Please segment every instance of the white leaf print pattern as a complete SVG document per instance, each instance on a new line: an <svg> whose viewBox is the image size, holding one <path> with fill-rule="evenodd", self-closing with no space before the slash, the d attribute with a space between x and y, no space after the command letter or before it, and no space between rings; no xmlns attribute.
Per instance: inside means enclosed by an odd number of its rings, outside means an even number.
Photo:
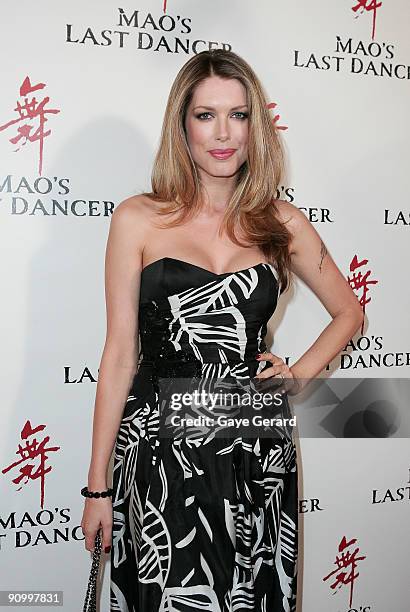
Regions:
<svg viewBox="0 0 410 612"><path fill-rule="evenodd" d="M253 612L255 603L254 596L254 582L252 577L248 580L246 580L246 575L250 573L247 572L236 565L234 569L234 577L232 591L232 601L231 599L232 612L244 612L242 611L248 609Z"/></svg>
<svg viewBox="0 0 410 612"><path fill-rule="evenodd" d="M243 359L245 349L247 344L246 327L246 322L240 309L236 306L239 298L235 291L240 293L241 298L248 299L258 284L258 274L254 268L249 271L231 275L217 282L211 282L199 288L193 288L181 293L172 295L168 299L174 318L170 325L172 330L174 321L178 323L176 332L172 334L170 340L178 351L181 347L180 338L186 333L189 342L197 357L203 361L201 353L201 345L218 342L220 349L225 348L236 354L238 359ZM215 316L221 317L221 315L228 315L228 319L234 319L229 325L214 325Z"/></svg>
<svg viewBox="0 0 410 612"><path fill-rule="evenodd" d="M141 388L137 376L129 395L119 430L114 456L113 539L111 558L111 612L274 612L294 612L296 575L296 498L293 493L296 475L295 452L292 440L282 444L239 437L224 440L213 435L173 440L165 443L159 435L159 418L162 413L156 385L148 384L144 371ZM234 377L249 384L249 342L260 351L263 347L268 312L273 310L280 290L271 264L259 265L228 275L214 275L215 280L198 286L196 275L191 285L185 283L185 275L172 275L172 283L162 276L165 269L154 265L150 272L156 271L145 297L146 302L154 302L155 308L148 307L142 352L160 353L159 336L165 338L164 349L172 354L175 349L190 352L201 361L203 379L220 379ZM220 569L223 562L233 570L230 576ZM221 545L222 558L215 559L215 547ZM259 362L256 373L260 371L266 362ZM278 593L273 593L272 583L277 585ZM290 481L292 490L283 490Z"/></svg>
<svg viewBox="0 0 410 612"><path fill-rule="evenodd" d="M220 612L220 606L215 593L207 584L187 587L171 587L164 590L159 612L185 612L190 609L194 611L215 612Z"/></svg>
<svg viewBox="0 0 410 612"><path fill-rule="evenodd" d="M157 583L164 589L167 579L171 561L171 541L168 527L159 511L147 499L145 521L142 533L142 544L140 552L140 560L138 570L138 576L141 583Z"/></svg>

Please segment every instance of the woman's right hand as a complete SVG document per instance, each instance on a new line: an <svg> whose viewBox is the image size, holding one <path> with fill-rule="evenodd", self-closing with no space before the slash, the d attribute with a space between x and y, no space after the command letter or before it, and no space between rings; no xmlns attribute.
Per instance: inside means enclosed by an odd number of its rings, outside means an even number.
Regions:
<svg viewBox="0 0 410 612"><path fill-rule="evenodd" d="M102 550L109 553L112 541L112 501L110 497L100 498L86 498L81 525L83 533L85 537L85 549L93 553L96 535L99 529L102 529Z"/></svg>

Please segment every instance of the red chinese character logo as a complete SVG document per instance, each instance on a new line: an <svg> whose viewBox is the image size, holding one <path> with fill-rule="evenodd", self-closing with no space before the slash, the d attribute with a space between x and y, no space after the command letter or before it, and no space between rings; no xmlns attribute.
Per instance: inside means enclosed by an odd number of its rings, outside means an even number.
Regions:
<svg viewBox="0 0 410 612"><path fill-rule="evenodd" d="M358 571L355 575L355 570L357 566L357 562L366 558L366 556L357 556L359 552L359 547L356 547L353 552L347 551L345 552L346 549L356 543L356 539L347 542L344 535L338 546L338 552L342 554L340 556L336 555L336 559L334 562L338 567L322 579L325 581L335 574L336 574L335 581L330 586L331 589L341 588L344 585L350 585L350 590L349 607L352 607L353 593L353 584L359 575ZM337 593L335 590L333 594Z"/></svg>
<svg viewBox="0 0 410 612"><path fill-rule="evenodd" d="M47 95L39 103L35 96L28 97L34 92L42 89L46 86L43 82L36 85L31 84L29 77L26 77L23 82L20 88L20 97L23 100L18 100L14 109L18 114L18 118L12 120L3 125L0 125L0 131L4 130L9 127L18 124L17 135L8 140L13 144L17 144L20 140L22 146L29 142L34 142L39 141L39 174L42 174L44 139L51 134L51 130L45 131L44 124L48 121L47 114L57 114L61 110L45 108L50 99ZM15 151L19 150L19 146Z"/></svg>
<svg viewBox="0 0 410 612"><path fill-rule="evenodd" d="M357 13L361 8L360 15L365 11L372 11L373 13L372 39L373 40L375 35L376 19L376 15L377 11L382 5L382 1L372 0L357 0L357 2L352 8L353 11ZM358 13L355 17L356 18L358 17Z"/></svg>
<svg viewBox="0 0 410 612"><path fill-rule="evenodd" d="M28 438L45 429L46 425L40 425L33 429L29 420L26 422L21 432L21 439L26 441L25 446L18 444L18 449L15 454L19 455L22 458L11 464L2 470L3 475L11 469L23 463L26 463L19 468L20 475L11 481L17 485L26 477L24 484L31 480L41 479L41 508L44 508L44 478L47 473L51 471L52 466L45 468L45 463L48 458L47 452L54 452L60 449L60 446L50 447L45 447L51 437L47 436L40 442L34 437L31 443ZM36 468L35 464L29 461L39 458L39 463ZM21 486L16 490L21 490Z"/></svg>
<svg viewBox="0 0 410 612"><path fill-rule="evenodd" d="M362 291L359 300L363 310L364 315L366 306L371 300L371 297L368 297L369 285L373 285L378 283L378 280L370 280L369 277L372 272L368 269L364 274L360 271L356 272L357 269L367 264L369 260L365 259L359 262L356 254L350 264L350 272L353 272L352 277L348 276L347 279L350 285L355 292ZM363 335L364 324L365 322L363 317L361 332Z"/></svg>
<svg viewBox="0 0 410 612"><path fill-rule="evenodd" d="M276 107L277 105L277 104L273 102L266 105L268 109L272 109ZM278 130L286 130L289 128L286 126L275 125ZM278 114L273 116L273 123L276 123L280 117L280 115Z"/></svg>

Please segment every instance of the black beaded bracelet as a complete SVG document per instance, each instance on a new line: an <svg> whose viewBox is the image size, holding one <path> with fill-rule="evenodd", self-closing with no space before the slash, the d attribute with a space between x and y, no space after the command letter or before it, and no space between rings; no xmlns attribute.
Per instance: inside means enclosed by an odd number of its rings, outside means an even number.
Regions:
<svg viewBox="0 0 410 612"><path fill-rule="evenodd" d="M86 486L81 489L81 494L85 497L92 498L96 498L112 496L113 490L112 488L108 488L106 491L96 492L89 491L87 486Z"/></svg>

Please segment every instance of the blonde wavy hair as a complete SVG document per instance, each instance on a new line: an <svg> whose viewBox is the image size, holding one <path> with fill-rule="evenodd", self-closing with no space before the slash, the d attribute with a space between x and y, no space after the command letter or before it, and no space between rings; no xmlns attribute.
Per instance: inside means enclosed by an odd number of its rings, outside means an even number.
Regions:
<svg viewBox="0 0 410 612"><path fill-rule="evenodd" d="M187 109L197 85L207 78L215 75L227 79L236 79L242 83L246 90L249 114L248 125L248 155L237 174L237 183L224 214L219 232L225 231L231 240L240 246L257 245L263 253L267 261L271 262L277 270L282 293L288 288L290 277L290 255L288 249L291 233L277 217L276 193L284 171L284 153L279 133L271 117L266 96L262 84L248 63L233 51L215 49L201 52L189 59L181 68L172 85L167 102L158 150L154 161L151 178L152 191L142 194L156 201L169 202L169 205L159 210L158 214L178 213L172 222L165 223L167 227L179 225L196 212L201 206L200 178L188 146L184 124ZM239 241L234 232L237 223L248 243L244 244Z"/></svg>

